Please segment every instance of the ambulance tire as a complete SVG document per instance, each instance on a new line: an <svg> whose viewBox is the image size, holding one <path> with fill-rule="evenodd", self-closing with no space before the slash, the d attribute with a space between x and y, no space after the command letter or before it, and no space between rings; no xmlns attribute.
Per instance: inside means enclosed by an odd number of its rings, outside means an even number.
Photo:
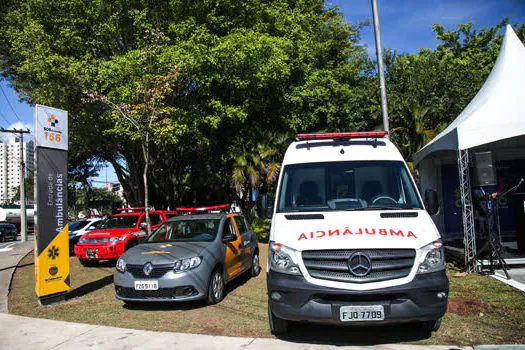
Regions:
<svg viewBox="0 0 525 350"><path fill-rule="evenodd" d="M289 325L289 321L276 317L271 310L270 303L270 301L268 301L268 316L269 320L270 330L272 334L277 336L286 334L288 331Z"/></svg>
<svg viewBox="0 0 525 350"><path fill-rule="evenodd" d="M430 321L423 322L421 323L421 327L424 331L433 332L437 331L440 328L442 319L440 317L439 319Z"/></svg>
<svg viewBox="0 0 525 350"><path fill-rule="evenodd" d="M253 277L254 277L258 276L261 270L258 250L256 250L252 256L252 262L250 271L250 275Z"/></svg>
<svg viewBox="0 0 525 350"><path fill-rule="evenodd" d="M224 279L221 268L216 268L212 273L210 279L208 287L207 300L206 300L209 305L218 304L224 297L224 288L225 286Z"/></svg>

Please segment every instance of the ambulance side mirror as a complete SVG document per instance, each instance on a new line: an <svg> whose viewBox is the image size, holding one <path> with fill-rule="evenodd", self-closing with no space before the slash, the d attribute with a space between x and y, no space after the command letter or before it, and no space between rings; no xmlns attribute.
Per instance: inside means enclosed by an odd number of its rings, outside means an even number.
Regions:
<svg viewBox="0 0 525 350"><path fill-rule="evenodd" d="M437 192L434 190L426 190L425 193L425 206L427 211L431 216L436 215L439 211L439 205Z"/></svg>

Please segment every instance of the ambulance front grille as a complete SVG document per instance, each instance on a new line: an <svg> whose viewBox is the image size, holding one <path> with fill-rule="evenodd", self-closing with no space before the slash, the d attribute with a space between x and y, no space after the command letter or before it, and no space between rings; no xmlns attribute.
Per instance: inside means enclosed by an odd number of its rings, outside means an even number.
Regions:
<svg viewBox="0 0 525 350"><path fill-rule="evenodd" d="M408 276L414 264L416 253L414 249L369 249L359 250L356 249L352 250L326 250L304 251L301 256L310 276L318 279L351 283L370 283L398 279ZM356 253L361 253L363 265L368 265L365 255L370 259L371 267L370 271L364 276L357 276L350 271L349 262L350 257ZM363 269L359 269L358 275L363 273Z"/></svg>

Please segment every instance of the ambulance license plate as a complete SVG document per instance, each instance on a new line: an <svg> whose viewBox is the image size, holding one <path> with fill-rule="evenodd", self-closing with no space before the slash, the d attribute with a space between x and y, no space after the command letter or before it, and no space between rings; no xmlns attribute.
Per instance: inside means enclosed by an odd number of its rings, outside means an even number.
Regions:
<svg viewBox="0 0 525 350"><path fill-rule="evenodd" d="M97 249L87 249L86 253L86 257L90 259L96 259L98 257L97 254Z"/></svg>
<svg viewBox="0 0 525 350"><path fill-rule="evenodd" d="M360 321L377 320L384 320L384 307L381 305L373 305L369 306L340 306L340 320L344 322Z"/></svg>
<svg viewBox="0 0 525 350"><path fill-rule="evenodd" d="M158 290L158 281L156 280L152 280L150 281L134 281L134 286L135 290Z"/></svg>

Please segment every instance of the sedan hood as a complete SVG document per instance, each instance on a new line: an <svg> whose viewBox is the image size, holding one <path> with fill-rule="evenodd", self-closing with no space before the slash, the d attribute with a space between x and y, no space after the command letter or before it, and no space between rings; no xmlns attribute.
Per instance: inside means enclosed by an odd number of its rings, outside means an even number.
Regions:
<svg viewBox="0 0 525 350"><path fill-rule="evenodd" d="M140 244L125 252L121 258L126 261L127 264L137 265L141 265L147 262L150 262L154 264L164 264L173 263L178 260L181 259L205 255L203 252L212 242L169 242L167 243L146 243Z"/></svg>
<svg viewBox="0 0 525 350"><path fill-rule="evenodd" d="M99 238L118 237L128 233L137 231L136 229L132 228L100 228L102 229L97 229L93 230L88 233L85 234L81 237L86 238Z"/></svg>

